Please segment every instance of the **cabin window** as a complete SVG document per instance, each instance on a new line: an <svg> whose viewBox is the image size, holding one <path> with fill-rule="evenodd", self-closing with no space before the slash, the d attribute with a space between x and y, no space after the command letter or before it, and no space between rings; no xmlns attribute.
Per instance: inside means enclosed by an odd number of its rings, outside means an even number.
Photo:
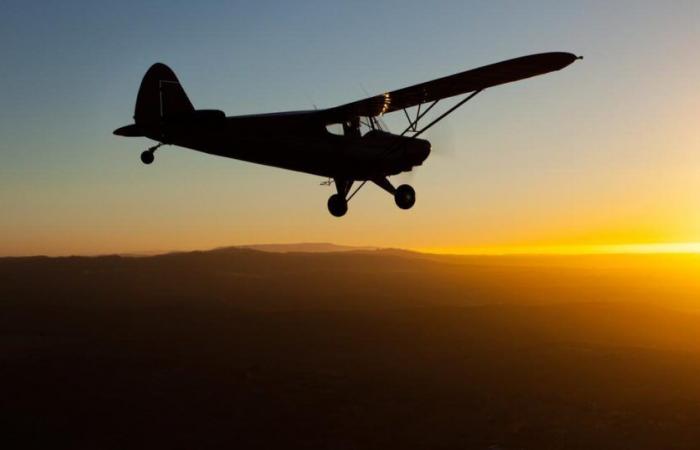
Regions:
<svg viewBox="0 0 700 450"><path fill-rule="evenodd" d="M344 128L342 123L337 123L333 124L328 124L326 127L327 131L333 135L344 136Z"/></svg>

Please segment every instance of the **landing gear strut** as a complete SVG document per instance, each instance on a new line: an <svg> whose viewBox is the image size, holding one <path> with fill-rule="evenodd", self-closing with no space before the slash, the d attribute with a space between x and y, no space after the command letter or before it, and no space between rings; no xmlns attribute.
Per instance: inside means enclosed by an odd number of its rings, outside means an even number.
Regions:
<svg viewBox="0 0 700 450"><path fill-rule="evenodd" d="M328 200L328 209L331 214L336 217L342 217L347 213L348 207L348 200L347 195L352 187L353 181L341 179L335 179L334 182L338 193L333 195Z"/></svg>
<svg viewBox="0 0 700 450"><path fill-rule="evenodd" d="M405 184L401 185L396 188L386 178L373 179L372 181L387 192L393 195L396 205L402 209L410 209L415 204L416 198L415 190L409 185Z"/></svg>
<svg viewBox="0 0 700 450"><path fill-rule="evenodd" d="M154 154L157 149L164 144L160 143L154 146L153 146L142 152L140 157L142 162L147 165L153 163L154 159L155 159Z"/></svg>

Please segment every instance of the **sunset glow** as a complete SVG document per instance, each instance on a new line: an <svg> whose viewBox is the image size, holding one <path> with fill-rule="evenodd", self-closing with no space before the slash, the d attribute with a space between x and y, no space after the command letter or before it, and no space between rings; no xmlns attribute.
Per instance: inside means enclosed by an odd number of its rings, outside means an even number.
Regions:
<svg viewBox="0 0 700 450"><path fill-rule="evenodd" d="M579 3L551 2L539 9L525 3L471 7L452 1L435 10L429 39L416 39L415 30L421 28L425 4L412 2L397 17L395 8L379 4L373 14L355 6L317 5L300 14L296 6L236 8L226 4L209 4L195 15L184 7L98 6L86 3L78 16L56 3L38 17L19 3L0 16L4 65L0 117L0 255L133 253L194 249L259 243L330 242L351 245L415 249L444 253L696 253L700 239L700 134L697 129L700 69L698 57L700 9L697 2L662 4L596 1ZM409 211L398 210L388 194L369 183L351 201L348 214L340 220L329 216L325 204L335 188L321 185L321 178L199 153L174 146L162 148L154 165L146 166L138 159L141 151L155 143L144 138L119 138L110 132L131 120L138 86L147 67L159 60L173 67L196 108L216 108L235 115L330 107L505 59L541 51L571 51L586 58L563 71L488 89L422 136L432 142L433 154L414 172L393 177L394 184L410 183L416 190L416 205ZM382 116L390 130L398 132L407 125L402 112ZM356 46L358 25L370 46ZM387 16L399 23L387 34ZM153 33L153 21L170 25ZM105 38L83 39L98 30Z"/></svg>
<svg viewBox="0 0 700 450"><path fill-rule="evenodd" d="M538 255L571 255L602 254L700 254L700 242L690 243L631 244L595 245L578 245L503 247L445 248L422 248L417 250L429 253L444 254L487 255L515 255L519 254Z"/></svg>

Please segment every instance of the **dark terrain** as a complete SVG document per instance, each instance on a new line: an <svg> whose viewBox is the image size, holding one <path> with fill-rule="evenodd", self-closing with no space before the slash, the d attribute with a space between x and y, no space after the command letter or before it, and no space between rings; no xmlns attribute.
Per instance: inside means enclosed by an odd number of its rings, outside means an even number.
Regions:
<svg viewBox="0 0 700 450"><path fill-rule="evenodd" d="M0 380L4 389L0 409L3 448L116 449L312 448L319 449L700 449L700 314L700 259L696 256L497 257L458 257L422 255L399 251L372 251L333 253L268 253L247 249L225 249L148 257L0 258Z"/></svg>

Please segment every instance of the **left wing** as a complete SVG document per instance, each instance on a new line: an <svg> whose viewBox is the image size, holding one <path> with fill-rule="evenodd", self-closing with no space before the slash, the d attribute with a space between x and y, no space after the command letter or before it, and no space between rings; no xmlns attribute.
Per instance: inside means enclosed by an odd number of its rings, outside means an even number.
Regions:
<svg viewBox="0 0 700 450"><path fill-rule="evenodd" d="M461 94L478 91L491 87L540 75L559 70L569 65L579 58L574 54L562 52L552 52L525 56L489 65L393 91L318 112L324 117L324 123L339 123L359 117L373 117Z"/></svg>

